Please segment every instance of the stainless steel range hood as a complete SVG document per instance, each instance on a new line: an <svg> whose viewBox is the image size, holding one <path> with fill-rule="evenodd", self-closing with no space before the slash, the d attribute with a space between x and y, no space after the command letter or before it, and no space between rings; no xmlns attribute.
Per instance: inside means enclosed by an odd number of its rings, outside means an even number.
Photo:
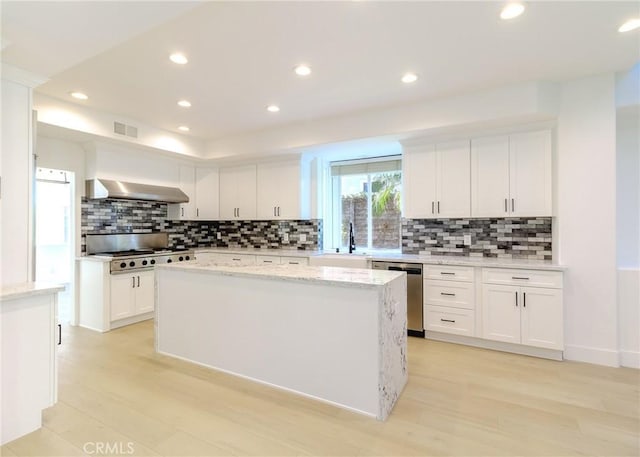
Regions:
<svg viewBox="0 0 640 457"><path fill-rule="evenodd" d="M188 196L178 188L126 182L121 181L95 178L95 179L86 180L86 196L90 199L104 199L108 198L155 201L171 203L184 203L189 202Z"/></svg>

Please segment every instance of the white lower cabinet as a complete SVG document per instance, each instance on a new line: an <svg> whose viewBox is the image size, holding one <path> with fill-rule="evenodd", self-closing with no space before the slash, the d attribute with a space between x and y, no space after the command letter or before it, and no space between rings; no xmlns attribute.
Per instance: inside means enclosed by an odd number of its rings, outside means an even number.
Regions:
<svg viewBox="0 0 640 457"><path fill-rule="evenodd" d="M482 335L485 339L557 350L563 350L563 314L562 289L557 286L562 284L562 272L551 272L551 284L555 284L556 288L544 287L533 287L517 285L527 276L534 277L538 272L520 271L517 275L512 275L513 270L492 271L486 268L483 272L482 299ZM488 282L493 280L504 283L510 274L514 285L495 284Z"/></svg>
<svg viewBox="0 0 640 457"><path fill-rule="evenodd" d="M112 321L126 318L150 312L154 310L154 274L153 270L130 273L112 275L110 284L111 290L111 296L110 317Z"/></svg>
<svg viewBox="0 0 640 457"><path fill-rule="evenodd" d="M467 336L474 336L474 310L449 307L426 305L424 309L425 330L430 331L434 331L448 333Z"/></svg>
<svg viewBox="0 0 640 457"><path fill-rule="evenodd" d="M473 267L446 266L436 265L425 265L424 272L423 292L424 312L424 325L425 331L432 331L474 337L475 333L475 295L474 272Z"/></svg>

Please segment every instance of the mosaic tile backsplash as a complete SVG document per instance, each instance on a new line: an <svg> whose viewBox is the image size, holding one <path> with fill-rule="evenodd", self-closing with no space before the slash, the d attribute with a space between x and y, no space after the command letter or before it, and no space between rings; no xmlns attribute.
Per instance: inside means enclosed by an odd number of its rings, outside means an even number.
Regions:
<svg viewBox="0 0 640 457"><path fill-rule="evenodd" d="M86 252L85 239L86 234L135 233L169 232L169 248L222 247L287 248L305 250L316 250L322 245L322 220L226 221L175 221L167 220L167 203L130 200L108 199L91 199L83 198L81 212L82 221L81 232L82 253Z"/></svg>
<svg viewBox="0 0 640 457"><path fill-rule="evenodd" d="M402 219L402 252L406 254L421 254L511 258L552 260L552 219L547 217L533 218L466 219Z"/></svg>

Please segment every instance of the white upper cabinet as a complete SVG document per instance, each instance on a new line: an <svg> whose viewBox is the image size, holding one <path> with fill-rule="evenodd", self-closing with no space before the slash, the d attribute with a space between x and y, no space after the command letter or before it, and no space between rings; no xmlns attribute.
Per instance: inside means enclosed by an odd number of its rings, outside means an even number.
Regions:
<svg viewBox="0 0 640 457"><path fill-rule="evenodd" d="M471 213L472 217L528 217L552 215L551 154L551 131L538 131L487 138L472 139L471 165L471 198L472 204Z"/></svg>
<svg viewBox="0 0 640 457"><path fill-rule="evenodd" d="M509 135L510 181L510 210L512 216L552 216L552 209L551 136L551 131L534 132Z"/></svg>
<svg viewBox="0 0 640 457"><path fill-rule="evenodd" d="M473 217L505 217L509 215L509 140L508 136L500 136L487 138L473 139L471 143L471 213Z"/></svg>
<svg viewBox="0 0 640 457"><path fill-rule="evenodd" d="M438 174L436 179L437 185L436 213L438 218L470 217L470 144L468 140L436 144Z"/></svg>
<svg viewBox="0 0 640 457"><path fill-rule="evenodd" d="M217 168L196 168L195 175L195 215L196 219L205 220L216 220L219 216L219 174Z"/></svg>
<svg viewBox="0 0 640 457"><path fill-rule="evenodd" d="M403 158L403 177L404 209L403 216L407 218L437 218L470 217L470 156L469 141L465 140L431 145L405 147Z"/></svg>
<svg viewBox="0 0 640 457"><path fill-rule="evenodd" d="M218 170L215 168L197 168L190 166L180 166L179 171L179 187L189 198L189 203L173 204L168 205L168 215L169 219L180 220L210 220L218 218Z"/></svg>
<svg viewBox="0 0 640 457"><path fill-rule="evenodd" d="M283 162L263 163L257 165L257 219L300 219L301 215L300 199L301 187L300 161L296 160Z"/></svg>
<svg viewBox="0 0 640 457"><path fill-rule="evenodd" d="M220 169L219 180L219 207L220 219L227 220L237 219L248 220L256 219L256 165L243 166L224 168Z"/></svg>

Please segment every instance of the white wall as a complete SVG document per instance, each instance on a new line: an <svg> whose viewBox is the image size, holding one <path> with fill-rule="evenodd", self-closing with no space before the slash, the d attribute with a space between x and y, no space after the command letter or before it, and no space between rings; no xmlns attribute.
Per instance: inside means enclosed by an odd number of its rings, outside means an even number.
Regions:
<svg viewBox="0 0 640 457"><path fill-rule="evenodd" d="M32 280L32 234L31 230L32 172L31 135L31 88L16 82L2 79L1 88L1 125L2 147L0 165L1 181L0 219L1 243L0 248L1 264L0 277L2 285L26 282Z"/></svg>
<svg viewBox="0 0 640 457"><path fill-rule="evenodd" d="M620 359L623 366L640 368L640 105L618 109L617 122L617 251ZM635 75L636 86L640 85L640 74L636 70Z"/></svg>
<svg viewBox="0 0 640 457"><path fill-rule="evenodd" d="M255 155L260 153L303 148L332 143L377 137L392 136L397 139L424 134L429 131L464 126L472 127L484 123L522 123L553 119L555 115L557 96L557 85L533 82L512 85L474 93L430 100L389 108L381 108L342 116L297 123L252 133L209 141L206 146L206 158L219 158L237 155Z"/></svg>
<svg viewBox="0 0 640 457"><path fill-rule="evenodd" d="M195 138L167 131L146 125L136 120L114 114L101 112L36 93L34 97L34 107L38 112L38 121L47 124L63 127L68 129L92 134L133 144L150 147L173 152L188 157L201 157L204 152L204 142ZM134 138L116 134L113 130L113 122L116 121L138 127L138 138Z"/></svg>
<svg viewBox="0 0 640 457"><path fill-rule="evenodd" d="M613 366L618 366L617 284L616 271L616 144L615 82L613 73L563 83L558 122L557 175L557 222L559 262L567 266L564 287L565 319L565 358Z"/></svg>

